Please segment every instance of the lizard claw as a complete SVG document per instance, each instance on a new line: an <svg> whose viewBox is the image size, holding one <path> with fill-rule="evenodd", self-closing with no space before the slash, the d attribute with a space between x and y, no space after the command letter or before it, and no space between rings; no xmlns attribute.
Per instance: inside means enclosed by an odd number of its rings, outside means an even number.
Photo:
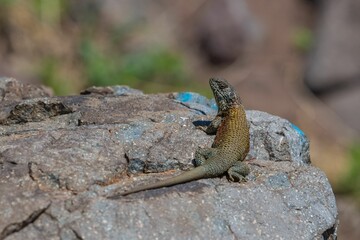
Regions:
<svg viewBox="0 0 360 240"><path fill-rule="evenodd" d="M239 174L240 175L236 174L232 174L234 175L229 175L228 177L229 181L236 182L245 182L247 181L245 177Z"/></svg>

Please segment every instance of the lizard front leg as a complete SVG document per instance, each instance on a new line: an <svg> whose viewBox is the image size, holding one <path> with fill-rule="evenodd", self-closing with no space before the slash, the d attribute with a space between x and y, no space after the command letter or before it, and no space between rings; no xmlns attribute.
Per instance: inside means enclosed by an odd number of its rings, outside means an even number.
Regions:
<svg viewBox="0 0 360 240"><path fill-rule="evenodd" d="M219 113L211 122L207 127L201 126L197 127L200 129L207 133L207 134L212 135L216 134L218 128L222 121L222 118Z"/></svg>
<svg viewBox="0 0 360 240"><path fill-rule="evenodd" d="M246 181L245 177L249 174L250 170L249 166L243 162L241 161L237 161L233 166L229 168L227 172L228 174L229 180L236 182L241 182Z"/></svg>

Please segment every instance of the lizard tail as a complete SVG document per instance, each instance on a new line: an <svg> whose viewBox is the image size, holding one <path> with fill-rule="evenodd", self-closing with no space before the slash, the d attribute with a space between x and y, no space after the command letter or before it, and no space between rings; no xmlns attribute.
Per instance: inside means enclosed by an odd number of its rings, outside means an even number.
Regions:
<svg viewBox="0 0 360 240"><path fill-rule="evenodd" d="M123 196L142 191L147 190L164 187L167 187L191 181L200 179L206 177L206 170L204 166L200 166L188 171L183 173L177 176L167 179L156 182L151 184L140 186L134 188L119 194L113 196L107 197L110 199L118 199L122 197Z"/></svg>

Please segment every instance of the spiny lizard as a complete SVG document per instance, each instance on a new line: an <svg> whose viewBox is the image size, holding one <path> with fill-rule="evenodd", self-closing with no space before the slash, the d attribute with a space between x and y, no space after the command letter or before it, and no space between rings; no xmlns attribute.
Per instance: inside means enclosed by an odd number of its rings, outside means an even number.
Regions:
<svg viewBox="0 0 360 240"><path fill-rule="evenodd" d="M205 178L217 177L222 175L227 172L228 176L231 181L243 181L245 176L249 173L249 168L246 164L242 162L245 158L249 150L249 126L247 121L245 112L240 99L237 95L234 89L225 79L217 78L210 78L209 83L214 95L218 108L218 112L216 116L209 126L201 128L208 134L217 134L211 148L198 148L195 154L195 164L197 167L172 178L167 179L143 186L139 186L119 194L108 197L112 199L117 199L123 196L145 190L170 186L195 180Z"/></svg>

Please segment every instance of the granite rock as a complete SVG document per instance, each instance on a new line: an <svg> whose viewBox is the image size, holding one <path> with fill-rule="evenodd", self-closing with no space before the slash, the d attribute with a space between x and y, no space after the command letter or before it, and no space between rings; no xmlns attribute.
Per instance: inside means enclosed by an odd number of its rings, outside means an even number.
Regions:
<svg viewBox="0 0 360 240"><path fill-rule="evenodd" d="M85 95L62 97L40 97L25 100L15 99L0 105L0 239L211 239L330 239L335 236L338 223L335 198L328 180L323 172L310 164L309 143L304 133L288 121L260 111L246 111L251 125L251 149L246 161L252 170L245 183L228 182L225 177L199 180L171 187L136 193L116 201L105 198L133 186L166 178L193 168L192 162L196 147L209 147L214 139L195 127L199 123L210 121L214 116L211 101L203 100L202 110L198 111L199 101L194 104L184 103L177 93L148 95L130 89L129 95L123 87L120 95L113 90L120 87L112 87L89 92ZM15 108L17 118L25 121L13 121Z"/></svg>

